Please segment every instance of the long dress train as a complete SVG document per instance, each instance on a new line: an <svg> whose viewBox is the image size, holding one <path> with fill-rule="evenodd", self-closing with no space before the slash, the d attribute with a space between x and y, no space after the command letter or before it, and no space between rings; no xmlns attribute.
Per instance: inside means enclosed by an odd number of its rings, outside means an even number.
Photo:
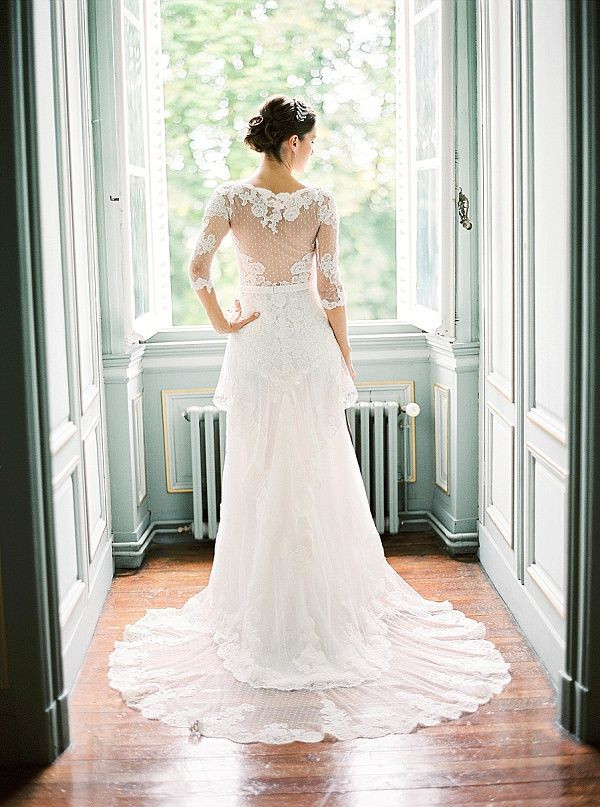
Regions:
<svg viewBox="0 0 600 807"><path fill-rule="evenodd" d="M344 299L336 258L337 218L330 193L316 188L305 194L276 194L229 182L218 188L209 205L195 257L192 285L212 287L206 268L227 228L232 228L241 270L240 300L243 315L258 309L260 317L229 336L213 403L226 411L226 448L219 524L209 584L178 608L148 609L143 617L127 627L109 657L109 682L133 709L197 736L225 737L240 742L314 742L328 735L340 739L405 733L474 711L510 682L509 665L485 635L485 627L445 601L426 600L388 565L373 518L345 418L345 409L359 398L324 311ZM293 282L257 282L256 258L248 255L252 238L244 242L246 203L254 202L248 219L302 225L316 242L316 284L313 263L305 261L306 273L295 273ZM307 254L307 242L298 242L300 257ZM330 227L327 251L324 224ZM259 264L263 278L266 259Z"/></svg>

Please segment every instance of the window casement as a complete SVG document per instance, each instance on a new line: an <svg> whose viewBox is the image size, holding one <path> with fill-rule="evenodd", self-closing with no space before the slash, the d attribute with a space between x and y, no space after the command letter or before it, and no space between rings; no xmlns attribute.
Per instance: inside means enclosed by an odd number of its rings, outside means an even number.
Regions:
<svg viewBox="0 0 600 807"><path fill-rule="evenodd" d="M114 4L115 81L118 132L117 143L120 180L121 240L122 267L129 280L126 284L124 317L130 324L131 342L146 340L160 329L172 325L164 120L163 85L161 74L161 31L160 0L117 0Z"/></svg>
<svg viewBox="0 0 600 807"><path fill-rule="evenodd" d="M455 40L456 0L397 0L396 112L397 116L396 237L397 319L391 320L349 322L350 334L409 330L411 326L455 341L455 98ZM191 333L189 326L172 327L163 87L160 0L113 0L113 30L118 154L120 193L122 270L127 276L123 303L127 342L145 341L154 336L168 338L173 331ZM210 326L198 326L193 329L200 339L213 332Z"/></svg>
<svg viewBox="0 0 600 807"><path fill-rule="evenodd" d="M455 336L455 215L454 211L455 179L454 151L455 143L455 0L402 0L398 8L397 102L397 196L396 205L397 239L398 319L452 340Z"/></svg>

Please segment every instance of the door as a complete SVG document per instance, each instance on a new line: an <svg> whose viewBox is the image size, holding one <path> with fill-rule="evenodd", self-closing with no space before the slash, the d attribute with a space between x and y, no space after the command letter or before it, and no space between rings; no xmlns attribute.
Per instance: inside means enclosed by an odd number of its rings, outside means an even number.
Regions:
<svg viewBox="0 0 600 807"><path fill-rule="evenodd" d="M113 568L109 517L103 387L100 344L89 80L89 69L86 0L36 3L34 12L35 56L35 83L40 217L50 433L50 442L60 619L65 687L70 690L84 657L113 576Z"/></svg>
<svg viewBox="0 0 600 807"><path fill-rule="evenodd" d="M569 201L567 62L565 2L487 0L478 3L480 177L482 230L480 244L481 287L480 450L480 559L557 684L564 661L567 536L567 373L569 322Z"/></svg>

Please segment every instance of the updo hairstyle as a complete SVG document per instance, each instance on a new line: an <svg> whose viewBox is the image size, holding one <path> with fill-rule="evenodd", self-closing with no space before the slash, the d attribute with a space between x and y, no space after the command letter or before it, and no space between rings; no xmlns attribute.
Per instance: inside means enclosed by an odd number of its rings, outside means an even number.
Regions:
<svg viewBox="0 0 600 807"><path fill-rule="evenodd" d="M258 115L249 119L247 132L243 142L255 151L268 154L281 162L280 148L283 141L295 134L302 140L307 133L311 131L316 121L316 112L299 99L282 95L276 95L268 98L261 107Z"/></svg>

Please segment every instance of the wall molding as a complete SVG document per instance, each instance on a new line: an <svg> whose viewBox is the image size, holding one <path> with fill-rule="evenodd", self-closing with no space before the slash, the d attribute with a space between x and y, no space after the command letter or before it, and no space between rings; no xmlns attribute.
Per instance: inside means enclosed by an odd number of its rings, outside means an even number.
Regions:
<svg viewBox="0 0 600 807"><path fill-rule="evenodd" d="M435 477L434 482L445 494L449 494L450 475L449 468L450 413L450 387L436 382L433 386L434 445L435 461Z"/></svg>
<svg viewBox="0 0 600 807"><path fill-rule="evenodd" d="M153 521L148 519L140 526L139 535L132 535L129 541L120 540L113 545L113 558L117 568L140 568L147 551L152 543L164 543L160 536L169 535L168 543L196 543L197 539L192 539L192 519ZM477 532L452 532L429 510L412 510L406 513L400 513L401 526L398 534L416 532L433 531L443 542L450 556L459 556L476 553L479 545ZM212 539L204 538L201 540L206 543ZM462 523L457 522L457 527Z"/></svg>

